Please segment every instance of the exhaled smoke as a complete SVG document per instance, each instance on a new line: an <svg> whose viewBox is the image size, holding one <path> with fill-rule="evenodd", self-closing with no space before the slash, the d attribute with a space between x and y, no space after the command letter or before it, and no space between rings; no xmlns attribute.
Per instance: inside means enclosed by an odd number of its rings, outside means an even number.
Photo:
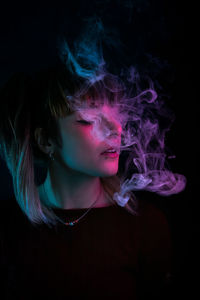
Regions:
<svg viewBox="0 0 200 300"><path fill-rule="evenodd" d="M100 21L96 21L94 24L88 23L86 30L75 44L73 55L70 50L66 41L63 42L60 53L62 60L73 75L83 80L80 90L71 95L66 92L66 98L74 110L78 111L83 119L93 124L92 131L94 137L98 137L100 141L104 141L112 147L116 147L116 140L111 140L112 131L108 125L110 112L112 112L112 118L119 122L122 128L121 137L121 144L117 151L120 152L126 151L127 157L126 168L121 179L121 187L120 192L114 194L114 198L122 207L129 201L129 194L131 191L144 190L155 192L161 195L170 195L182 191L186 184L185 176L171 172L166 162L165 143L165 134L169 130L174 119L173 113L166 108L163 100L158 97L151 80L148 81L148 88L142 90L140 87L140 79L139 75L134 67L129 67L126 72L121 72L122 75L117 76L110 73L106 70L106 65L102 55L101 39L106 36L103 31L103 27ZM109 115L102 114L99 107L105 105L110 105ZM132 174L130 180L127 177L132 165Z"/></svg>

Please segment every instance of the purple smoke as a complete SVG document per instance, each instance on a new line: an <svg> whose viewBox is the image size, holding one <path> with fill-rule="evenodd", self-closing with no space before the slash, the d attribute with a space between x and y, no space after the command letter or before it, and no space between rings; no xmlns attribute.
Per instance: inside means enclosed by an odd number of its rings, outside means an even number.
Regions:
<svg viewBox="0 0 200 300"><path fill-rule="evenodd" d="M73 55L65 41L60 52L62 60L71 71L73 75L83 79L83 83L79 91L72 95L66 91L66 100L71 103L72 110L79 111L83 119L93 123L93 134L112 147L114 145L109 138L111 132L105 121L106 117L101 115L101 110L97 109L102 105L107 105L112 106L112 116L121 124L122 130L120 152L126 152L127 156L124 173L121 177L121 185L120 192L114 194L113 199L117 201L119 205L125 206L129 199L129 194L131 191L144 190L155 192L161 195L166 196L173 194L178 193L184 189L186 184L186 179L183 175L174 173L170 170L168 162L166 161L165 138L166 132L169 130L174 119L172 112L167 109L163 100L159 98L150 79L148 81L148 88L142 89L140 83L140 76L136 70L132 65L127 71L122 70L119 76L113 75L106 70L106 64L104 60L101 47L98 47L97 41L102 34L103 28L97 21L96 27L89 24L89 30L86 30L82 38L75 45L75 49ZM82 101L82 99L86 99L92 89L94 96L90 101ZM126 177L131 168L132 174L130 180ZM80 64L84 60L85 68ZM92 109L88 114L88 108Z"/></svg>

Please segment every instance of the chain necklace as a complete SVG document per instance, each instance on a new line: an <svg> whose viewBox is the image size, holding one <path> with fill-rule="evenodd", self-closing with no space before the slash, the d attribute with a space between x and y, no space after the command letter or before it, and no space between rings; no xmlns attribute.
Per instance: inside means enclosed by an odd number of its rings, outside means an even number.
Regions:
<svg viewBox="0 0 200 300"><path fill-rule="evenodd" d="M70 222L65 222L56 215L55 215L57 220L61 222L63 224L67 226L72 226L76 224L91 210L95 204L99 199L102 191L100 191L100 193L96 200L95 201L82 216L75 220ZM43 183L43 189L48 201L49 201L44 185Z"/></svg>

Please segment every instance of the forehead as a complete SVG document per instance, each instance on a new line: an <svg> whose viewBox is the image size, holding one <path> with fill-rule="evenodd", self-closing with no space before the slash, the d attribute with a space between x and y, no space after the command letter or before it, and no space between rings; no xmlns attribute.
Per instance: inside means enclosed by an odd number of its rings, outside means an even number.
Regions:
<svg viewBox="0 0 200 300"><path fill-rule="evenodd" d="M113 106L109 104L97 105L93 104L95 105L89 106L81 107L76 110L75 112L76 114L79 113L79 112L84 114L85 113L94 115L98 114L109 115L114 115L118 113L118 109L117 106Z"/></svg>

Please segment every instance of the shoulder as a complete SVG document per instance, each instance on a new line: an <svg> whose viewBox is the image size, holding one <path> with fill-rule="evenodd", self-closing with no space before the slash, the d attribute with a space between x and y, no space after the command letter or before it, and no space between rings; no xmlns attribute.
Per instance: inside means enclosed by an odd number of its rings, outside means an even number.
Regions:
<svg viewBox="0 0 200 300"><path fill-rule="evenodd" d="M162 260L164 256L168 256L171 255L172 247L172 243L171 232L168 220L163 210L160 209L154 202L146 200L142 200L140 204L140 214L138 218L139 220L140 234L141 250L143 254L151 253L152 257L156 259L160 258ZM162 199L159 200L162 201Z"/></svg>
<svg viewBox="0 0 200 300"><path fill-rule="evenodd" d="M146 225L156 226L159 224L163 226L168 226L168 221L166 216L163 210L150 199L140 199L139 202L139 217L142 222L142 224L148 226ZM162 201L162 199L159 200Z"/></svg>
<svg viewBox="0 0 200 300"><path fill-rule="evenodd" d="M170 288L173 269L172 262L173 251L172 248L172 242L170 229L167 218L164 213L153 201L143 200L140 206L140 216L138 217L139 221L140 233L140 245L139 260L140 264L139 279L139 285L144 295L144 299L163 299L167 293L170 293Z"/></svg>

